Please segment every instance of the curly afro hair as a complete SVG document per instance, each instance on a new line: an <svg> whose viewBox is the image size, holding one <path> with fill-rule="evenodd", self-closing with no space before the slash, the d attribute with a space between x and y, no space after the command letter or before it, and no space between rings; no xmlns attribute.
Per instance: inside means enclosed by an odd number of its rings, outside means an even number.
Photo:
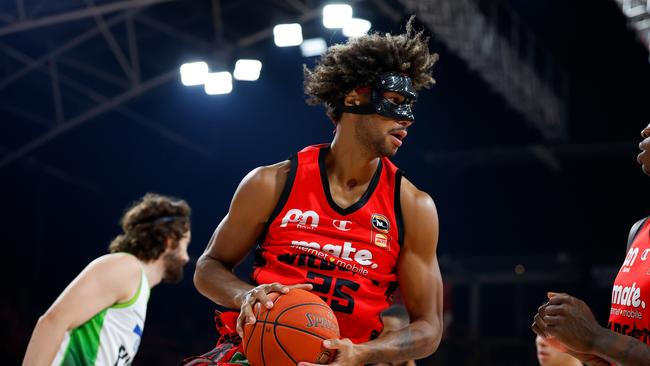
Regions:
<svg viewBox="0 0 650 366"><path fill-rule="evenodd" d="M174 247L178 245L179 241L190 229L190 208L186 201L172 197L151 193L147 193L142 199L133 203L125 212L120 221L124 233L117 236L109 245L109 253L122 252L130 253L144 261L156 260L166 249L166 240L170 238L174 241Z"/></svg>
<svg viewBox="0 0 650 366"><path fill-rule="evenodd" d="M376 32L356 38L351 38L347 43L332 45L322 56L313 70L303 66L304 76L304 90L308 97L307 103L311 105L324 104L328 114L333 121L338 122L342 113L339 108L346 94L356 88L370 85L378 75L388 72L398 72L406 74L411 78L415 89L429 88L436 82L433 78L431 69L438 58L438 54L430 52L428 46L429 37L423 37L423 31L415 32L413 28L413 15L406 24L406 32L398 35L387 34L383 35Z"/></svg>

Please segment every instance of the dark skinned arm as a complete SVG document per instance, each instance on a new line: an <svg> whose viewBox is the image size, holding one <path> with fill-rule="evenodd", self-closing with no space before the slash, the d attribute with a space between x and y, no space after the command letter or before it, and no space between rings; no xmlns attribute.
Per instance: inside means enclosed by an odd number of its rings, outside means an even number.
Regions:
<svg viewBox="0 0 650 366"><path fill-rule="evenodd" d="M551 336L568 348L570 354L591 366L599 366L614 363L620 366L646 366L650 361L650 347L635 338L616 333L598 325L589 307L581 300L567 294L560 294L550 293L548 303L542 306L535 318L533 329L536 333L546 337Z"/></svg>
<svg viewBox="0 0 650 366"><path fill-rule="evenodd" d="M403 179L401 189L401 201L405 232L404 245L400 252L397 267L399 284L411 321L408 326L371 341L355 345L348 339L324 341L325 347L337 350L337 355L331 366L354 366L371 363L409 360L423 358L436 351L442 335L442 281L436 254L438 235L438 219L436 209L432 199L425 193L416 189L408 180ZM301 366L314 366L309 363L300 363Z"/></svg>
<svg viewBox="0 0 650 366"><path fill-rule="evenodd" d="M243 179L235 193L228 213L217 227L204 253L197 262L194 278L194 284L199 292L216 303L226 307L241 309L237 329L241 336L243 322L251 323L255 321L252 309L256 302L260 302L269 308L273 306L266 294L272 292L286 292L292 287L311 289L309 285L287 286L278 283L266 284L255 287L239 279L233 272L234 267L242 261L255 244L281 195L289 169L289 161L270 166L258 168L252 171Z"/></svg>

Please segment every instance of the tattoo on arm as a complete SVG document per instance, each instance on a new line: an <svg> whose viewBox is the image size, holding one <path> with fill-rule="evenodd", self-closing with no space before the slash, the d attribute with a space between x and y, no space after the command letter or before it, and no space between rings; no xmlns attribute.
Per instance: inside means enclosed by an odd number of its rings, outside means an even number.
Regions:
<svg viewBox="0 0 650 366"><path fill-rule="evenodd" d="M617 360L621 365L628 366L642 366L647 365L648 360L650 360L650 347L631 337L628 338L632 338L627 340L627 344L623 352L619 352L620 356Z"/></svg>
<svg viewBox="0 0 650 366"><path fill-rule="evenodd" d="M650 359L650 346L633 337L615 333L614 332L612 337L607 337L599 347L600 351L599 353L607 359L620 366L647 366Z"/></svg>
<svg viewBox="0 0 650 366"><path fill-rule="evenodd" d="M402 329L391 333L371 341L366 344L369 348L368 359L368 363L380 362L388 360L397 361L404 361L424 357L423 350L428 349L428 338L425 330L420 327L424 324L411 323L411 325Z"/></svg>

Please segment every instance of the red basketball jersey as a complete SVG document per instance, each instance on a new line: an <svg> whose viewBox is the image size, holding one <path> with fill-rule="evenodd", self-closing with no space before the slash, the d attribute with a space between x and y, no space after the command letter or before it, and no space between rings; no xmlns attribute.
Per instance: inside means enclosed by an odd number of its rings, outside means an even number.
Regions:
<svg viewBox="0 0 650 366"><path fill-rule="evenodd" d="M609 324L609 329L622 334L636 338L650 346L650 220L647 220L636 236L628 251L627 255L614 283L612 294Z"/></svg>
<svg viewBox="0 0 650 366"><path fill-rule="evenodd" d="M397 286L396 264L403 236L399 199L401 173L386 157L381 159L366 191L358 202L347 208L341 208L332 199L325 167L325 154L330 150L328 145L309 146L292 157L290 172L280 199L267 224L267 229L256 251L256 259L251 278L253 283L259 284L277 282L285 284L311 283L314 287L313 291L328 303L337 316L342 337L350 338L355 343L365 342L377 336L383 327L379 314L390 305L392 293Z"/></svg>

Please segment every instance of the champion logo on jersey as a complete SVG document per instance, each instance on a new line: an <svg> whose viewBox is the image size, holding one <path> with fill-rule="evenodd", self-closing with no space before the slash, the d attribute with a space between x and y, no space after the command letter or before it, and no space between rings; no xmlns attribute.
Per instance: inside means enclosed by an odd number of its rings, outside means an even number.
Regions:
<svg viewBox="0 0 650 366"><path fill-rule="evenodd" d="M371 220L372 227L376 230L382 233L388 233L390 228L390 224L388 219L384 215L376 213L372 215Z"/></svg>
<svg viewBox="0 0 650 366"><path fill-rule="evenodd" d="M351 228L351 221L339 220L333 220L333 226L339 230L342 231L349 231Z"/></svg>

